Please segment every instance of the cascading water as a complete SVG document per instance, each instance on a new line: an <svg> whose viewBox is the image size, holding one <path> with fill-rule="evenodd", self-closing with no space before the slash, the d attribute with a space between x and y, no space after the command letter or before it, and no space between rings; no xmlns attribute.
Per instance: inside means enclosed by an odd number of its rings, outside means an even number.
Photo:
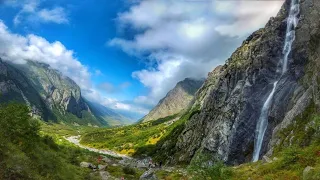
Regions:
<svg viewBox="0 0 320 180"><path fill-rule="evenodd" d="M255 135L255 140L253 156L253 162L254 162L258 161L261 149L264 136L266 130L268 125L268 115L272 100L277 87L277 84L283 75L284 74L286 73L288 64L288 57L291 51L292 45L295 39L295 29L298 23L298 17L300 9L299 4L299 0L291 0L291 3L289 15L287 19L287 25L285 41L283 51L282 70L281 75L273 84L273 88L263 106L261 110L260 116L257 123Z"/></svg>

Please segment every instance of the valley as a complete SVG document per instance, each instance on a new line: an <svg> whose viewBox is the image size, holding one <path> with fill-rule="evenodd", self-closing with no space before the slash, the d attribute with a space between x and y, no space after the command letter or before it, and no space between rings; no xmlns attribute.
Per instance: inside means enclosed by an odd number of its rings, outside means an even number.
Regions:
<svg viewBox="0 0 320 180"><path fill-rule="evenodd" d="M189 58L196 61L199 55L209 56L211 48L195 53L193 48L182 50L171 46L184 43L170 43L159 51L151 53L142 48L152 43L149 37L140 44L116 38L106 44L113 45L118 43L125 47L121 53L126 53L143 59L143 55L148 54L148 58L155 60L158 66L128 73L111 71L104 74L95 67L83 66L74 56L73 51L60 48L61 42L50 43L34 35L23 36L12 33L0 18L0 179L11 180L71 180L75 179L94 180L158 180L320 180L320 0L283 0L277 14L269 19L265 26L255 31L244 40L222 65L215 62L204 80L198 71L205 71L195 64L204 63L209 65L216 57L207 57L193 64ZM120 18L115 21L123 21L122 28L134 21L128 14L138 14L140 24L133 26L139 32L153 32L147 27L160 28L159 22L182 20L183 14L168 12L173 19L161 14L161 8L154 10L162 18L147 21L147 25L142 23L149 16L139 14L144 8L157 1L151 2L142 1L135 4L125 13L116 13ZM184 37L197 38L206 28L194 29L184 24L183 32L187 32ZM10 48L10 39L17 39L21 44L26 43L25 47L2 52L1 49ZM223 38L236 41L238 36L227 37L218 27L209 32L219 32L222 38L218 42L225 43ZM30 9L31 5L24 7L20 14L35 13L39 6ZM137 36L129 35L134 42L143 39L141 34ZM153 50L167 41L158 38L159 43L152 46ZM210 36L188 45L205 43ZM53 47L40 50L36 47L44 44ZM16 57L21 51L27 56L21 59ZM38 14L47 15L52 11L42 10ZM123 80L125 75L135 80L128 82ZM175 56L177 52L184 52L186 56ZM184 72L176 73L176 68L182 68ZM49 58L42 54L36 57L37 53L49 54ZM192 64L192 68L188 67L183 61ZM137 69L140 65L128 68ZM189 10L186 14L194 14ZM57 65L57 58L61 64ZM129 33L121 30L123 34ZM138 80L142 85L137 85Z"/></svg>

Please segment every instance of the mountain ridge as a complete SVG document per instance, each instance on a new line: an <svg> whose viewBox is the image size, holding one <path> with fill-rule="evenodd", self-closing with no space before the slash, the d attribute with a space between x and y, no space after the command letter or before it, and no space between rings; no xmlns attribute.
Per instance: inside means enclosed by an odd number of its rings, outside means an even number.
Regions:
<svg viewBox="0 0 320 180"><path fill-rule="evenodd" d="M277 16L270 19L266 26L251 34L231 56L224 65L217 68L213 71L195 97L195 101L190 111L192 115L182 128L174 134L180 133L176 141L168 140L159 145L160 149L172 163L187 163L202 156L208 156L211 161L222 161L231 165L241 164L252 160L256 129L256 125L264 102L267 98L272 89L273 83L277 80L279 65L283 57L283 50L286 33L288 13L289 13L291 0L286 0ZM318 84L319 71L315 68L319 67L318 57L320 45L319 41L320 33L319 13L313 13L320 9L320 2L311 0L300 1L300 21L296 29L296 38L292 45L292 50L289 56L289 70L280 78L268 115L269 124L265 133L259 158L265 155L271 155L275 147L282 143L280 132L294 122L295 117L303 113L314 100L318 104L319 88ZM171 143L175 143L174 148Z"/></svg>
<svg viewBox="0 0 320 180"><path fill-rule="evenodd" d="M128 124L129 119L128 119L112 110L107 108L110 114L105 114L102 118L101 114L97 113L98 110L94 107L89 108L88 104L82 96L80 87L71 79L60 72L52 68L47 64L32 61L28 61L24 64L13 64L9 62L3 61L0 58L0 91L3 95L0 99L1 102L16 101L22 103L28 104L34 116L42 117L46 121L58 122L59 121L68 122L72 124L106 126L112 121L117 122L116 125L121 125Z"/></svg>
<svg viewBox="0 0 320 180"><path fill-rule="evenodd" d="M180 113L182 111L187 108L192 101L194 96L194 95L204 82L204 78L199 80L190 78L186 78L182 81L178 82L174 88L167 93L165 97L161 99L155 107L144 117L143 118L141 122L145 122L155 120Z"/></svg>

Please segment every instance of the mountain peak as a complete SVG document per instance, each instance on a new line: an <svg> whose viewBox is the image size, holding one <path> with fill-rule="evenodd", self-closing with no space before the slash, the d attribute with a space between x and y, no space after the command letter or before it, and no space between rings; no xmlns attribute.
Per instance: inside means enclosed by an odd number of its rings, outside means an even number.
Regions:
<svg viewBox="0 0 320 180"><path fill-rule="evenodd" d="M200 88L204 81L204 79L199 79L187 78L177 83L177 85L171 90L170 90L164 98L160 100L156 107L151 110L148 115L147 115L143 118L143 122L145 122L159 119L168 116L180 113L183 110L188 107L198 89Z"/></svg>

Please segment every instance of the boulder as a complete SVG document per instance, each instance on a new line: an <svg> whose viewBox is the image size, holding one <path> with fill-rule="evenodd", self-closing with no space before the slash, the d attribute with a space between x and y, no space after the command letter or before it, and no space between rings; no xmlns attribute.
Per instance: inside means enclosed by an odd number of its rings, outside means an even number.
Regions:
<svg viewBox="0 0 320 180"><path fill-rule="evenodd" d="M108 158L109 157L104 156L103 157L102 161L104 161L106 163L111 163L113 161Z"/></svg>
<svg viewBox="0 0 320 180"><path fill-rule="evenodd" d="M137 164L137 168L148 168L148 165L146 164L142 161L138 161Z"/></svg>
<svg viewBox="0 0 320 180"><path fill-rule="evenodd" d="M263 162L270 163L274 162L267 156L263 156L262 160L263 158Z"/></svg>
<svg viewBox="0 0 320 180"><path fill-rule="evenodd" d="M89 168L90 164L91 163L85 162L81 162L80 165L80 167L87 168Z"/></svg>
<svg viewBox="0 0 320 180"><path fill-rule="evenodd" d="M145 172L140 176L140 180L157 180L157 178L155 174L153 169L149 169L149 170Z"/></svg>
<svg viewBox="0 0 320 180"><path fill-rule="evenodd" d="M126 166L130 164L129 160L127 159L123 159L118 162L120 165Z"/></svg>
<svg viewBox="0 0 320 180"><path fill-rule="evenodd" d="M100 165L99 163L98 168L98 170L101 171L106 169L107 165Z"/></svg>
<svg viewBox="0 0 320 180"><path fill-rule="evenodd" d="M308 176L311 170L315 169L314 168L310 166L307 166L303 171L303 180L307 180L308 178Z"/></svg>
<svg viewBox="0 0 320 180"><path fill-rule="evenodd" d="M81 162L80 165L80 167L94 169L96 169L96 166L91 163L85 162Z"/></svg>

